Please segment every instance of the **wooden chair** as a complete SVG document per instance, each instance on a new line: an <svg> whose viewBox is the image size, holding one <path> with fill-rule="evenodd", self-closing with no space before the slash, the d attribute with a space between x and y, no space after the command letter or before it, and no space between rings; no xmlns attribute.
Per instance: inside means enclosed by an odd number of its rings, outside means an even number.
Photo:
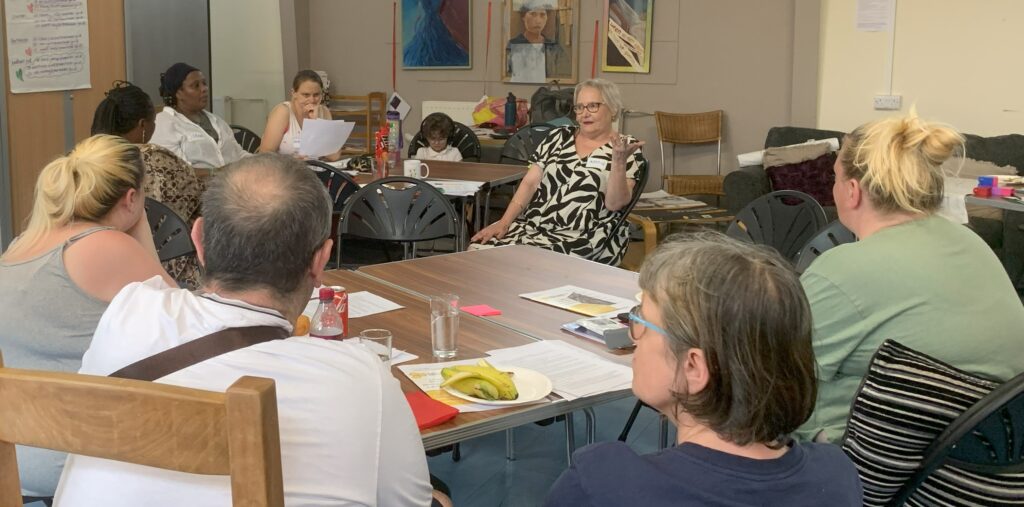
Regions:
<svg viewBox="0 0 1024 507"><path fill-rule="evenodd" d="M672 113L655 111L655 117L658 134L665 192L677 195L707 195L724 196L723 183L724 179L721 175L721 143L722 109L700 113ZM715 175L682 175L668 174L665 158L665 142L672 143L672 158L676 144L700 144L717 143L717 166Z"/></svg>
<svg viewBox="0 0 1024 507"><path fill-rule="evenodd" d="M236 381L225 394L148 382L95 376L4 368L0 355L0 506L18 506L22 501L15 450L15 444L48 449L189 473L230 476L234 506L284 506L284 499L275 384L271 379L245 376Z"/></svg>

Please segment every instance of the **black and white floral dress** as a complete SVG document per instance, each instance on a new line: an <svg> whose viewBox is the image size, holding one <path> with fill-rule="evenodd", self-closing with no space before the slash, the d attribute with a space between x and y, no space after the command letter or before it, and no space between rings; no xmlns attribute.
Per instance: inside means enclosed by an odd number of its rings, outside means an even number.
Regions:
<svg viewBox="0 0 1024 507"><path fill-rule="evenodd" d="M530 157L530 163L542 168L542 178L538 188L524 213L511 225L507 234L501 240L493 240L491 244L500 245L518 244L535 246L615 266L621 261L628 239L627 228L623 227L616 232L612 231L619 214L605 208L604 195L611 170L612 148L610 143L595 149L589 156L580 158L575 147L576 127L562 127L551 131ZM639 164L634 153L627 158L626 177L635 181L638 177ZM627 136L629 143L637 142L635 138Z"/></svg>

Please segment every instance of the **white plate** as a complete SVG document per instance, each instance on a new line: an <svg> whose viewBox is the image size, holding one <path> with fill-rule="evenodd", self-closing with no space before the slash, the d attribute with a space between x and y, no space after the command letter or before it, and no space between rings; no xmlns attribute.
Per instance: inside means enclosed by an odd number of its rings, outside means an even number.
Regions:
<svg viewBox="0 0 1024 507"><path fill-rule="evenodd" d="M485 400L465 394L447 386L442 388L448 393L459 398L475 403L487 405L506 406L517 405L534 402L543 399L552 392L552 383L545 375L530 369L508 366L496 366L499 370L513 373L512 378L519 395L516 400Z"/></svg>

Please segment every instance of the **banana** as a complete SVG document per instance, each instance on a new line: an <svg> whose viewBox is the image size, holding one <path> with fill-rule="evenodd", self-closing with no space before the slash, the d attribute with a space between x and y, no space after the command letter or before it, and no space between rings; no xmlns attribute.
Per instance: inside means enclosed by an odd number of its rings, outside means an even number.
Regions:
<svg viewBox="0 0 1024 507"><path fill-rule="evenodd" d="M453 383L451 387L459 391L472 396L489 401L499 399L499 392L496 386L485 379L477 377L472 377L468 378L464 378Z"/></svg>
<svg viewBox="0 0 1024 507"><path fill-rule="evenodd" d="M514 383L509 374L499 371L482 359L480 363L486 364L486 366L480 365L476 366L460 365L452 367L456 372L463 373L471 373L493 384L497 389L499 394L498 398L504 400L514 400L518 398L518 392ZM456 376L452 376L447 380L449 381Z"/></svg>

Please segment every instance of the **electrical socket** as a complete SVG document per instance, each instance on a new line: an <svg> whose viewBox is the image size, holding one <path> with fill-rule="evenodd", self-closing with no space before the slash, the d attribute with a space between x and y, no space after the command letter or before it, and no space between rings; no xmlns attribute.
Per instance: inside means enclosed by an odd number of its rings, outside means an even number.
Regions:
<svg viewBox="0 0 1024 507"><path fill-rule="evenodd" d="M873 102L875 110L901 110L901 95L875 95Z"/></svg>

